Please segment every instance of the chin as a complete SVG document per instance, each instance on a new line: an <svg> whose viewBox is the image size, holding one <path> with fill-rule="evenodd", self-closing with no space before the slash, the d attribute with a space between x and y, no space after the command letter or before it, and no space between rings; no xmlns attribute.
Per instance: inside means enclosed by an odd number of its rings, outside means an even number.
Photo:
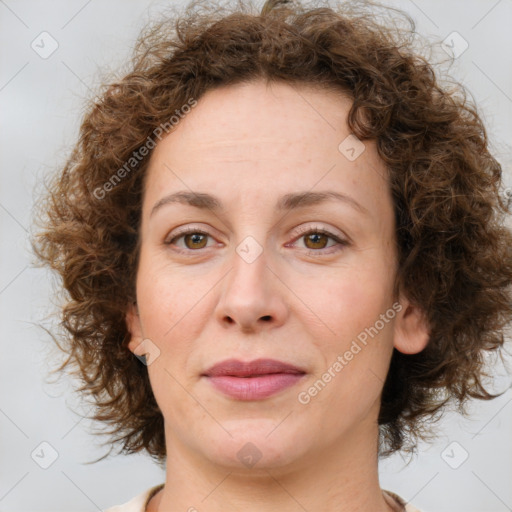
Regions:
<svg viewBox="0 0 512 512"><path fill-rule="evenodd" d="M253 475L257 470L269 470L273 468L280 468L291 464L302 456L307 450L308 442L289 430L292 425L279 424L282 418L278 421L271 419L260 419L233 420L221 422L222 425L231 435L220 427L213 432L210 439L203 437L202 449L206 457L211 460L213 464L224 466L231 471L251 471Z"/></svg>

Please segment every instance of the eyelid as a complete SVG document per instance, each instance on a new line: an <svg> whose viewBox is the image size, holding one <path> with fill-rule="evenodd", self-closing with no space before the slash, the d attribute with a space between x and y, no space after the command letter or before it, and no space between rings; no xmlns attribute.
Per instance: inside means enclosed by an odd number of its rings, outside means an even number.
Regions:
<svg viewBox="0 0 512 512"><path fill-rule="evenodd" d="M348 242L351 240L342 232L336 233L335 230L329 227L324 227L320 225L314 223L306 226L302 226L297 229L297 233L292 236L296 237L294 239L300 238L302 236L311 232L319 232L325 234L334 238L342 239Z"/></svg>
<svg viewBox="0 0 512 512"><path fill-rule="evenodd" d="M194 225L188 225L177 228L167 235L164 240L164 245L171 245L170 242L185 235L192 233L197 233L205 235L211 237L209 238L214 238L214 236L209 229L204 228Z"/></svg>
<svg viewBox="0 0 512 512"><path fill-rule="evenodd" d="M302 235L307 234L313 231L318 231L330 236L346 239L349 241L349 239L346 235L342 233L338 234L332 232L329 228L325 228L319 225L310 225L306 227L301 227L297 229L292 236L296 239ZM179 227L175 229L172 233L172 238L176 237L183 234L187 234L191 232L197 232L211 236L213 236L210 232L196 225L186 225L183 227ZM169 238L170 234L166 235L166 240Z"/></svg>

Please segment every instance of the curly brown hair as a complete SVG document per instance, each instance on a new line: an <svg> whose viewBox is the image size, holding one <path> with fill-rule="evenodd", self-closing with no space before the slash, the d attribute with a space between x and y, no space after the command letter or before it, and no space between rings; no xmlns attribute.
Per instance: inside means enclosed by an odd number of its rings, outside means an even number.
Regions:
<svg viewBox="0 0 512 512"><path fill-rule="evenodd" d="M382 395L379 419L379 455L386 456L430 435L422 420L435 418L453 398L463 414L468 398L495 398L485 387L485 353L502 353L512 312L512 233L503 222L508 210L502 191L502 167L490 153L487 134L474 102L468 101L465 88L453 80L443 87L429 60L413 47L414 22L406 13L374 4L337 4L307 8L298 2L268 1L260 12L243 0L225 6L209 1L197 1L145 29L137 41L129 73L105 86L91 103L80 126L80 137L63 169L51 177L36 213L43 228L31 239L36 256L60 275L67 297L60 314L64 337L59 346L68 356L59 369L69 366L81 382L80 392L94 399L94 419L110 425L110 441L121 444L124 454L145 450L160 463L166 456L163 418L152 392L146 367L127 348L130 336L125 320L128 306L136 301L135 284L140 244L139 234L144 181L154 139L184 107L214 88L261 79L342 91L353 101L348 117L349 129L360 139L375 139L378 153L387 166L394 205L398 253L395 290L400 290L425 313L431 331L428 346L418 354L404 354L394 349ZM388 23L376 22L375 8L388 12ZM405 28L399 26L398 19L407 21Z"/></svg>

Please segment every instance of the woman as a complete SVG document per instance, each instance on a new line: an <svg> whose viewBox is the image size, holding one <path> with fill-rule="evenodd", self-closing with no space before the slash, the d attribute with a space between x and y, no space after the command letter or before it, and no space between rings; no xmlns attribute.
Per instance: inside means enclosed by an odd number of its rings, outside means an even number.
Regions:
<svg viewBox="0 0 512 512"><path fill-rule="evenodd" d="M85 115L79 141L64 170L55 177L43 206L44 226L33 245L40 258L61 274L70 298L62 313L69 364L83 380L82 390L97 401L95 419L106 422L126 454L144 450L166 466L166 481L109 512L246 510L251 511L418 511L413 505L378 484L378 458L407 449L431 433L427 423L453 399L461 405L469 398L494 398L483 386L485 351L500 351L512 310L512 233L502 224L507 205L501 193L501 167L489 152L484 125L476 112L456 91L441 88L430 65L406 45L410 32L378 26L371 15L349 11L347 7L303 9L300 5L271 1L258 14L251 5L222 9L205 2L183 14L173 34L174 20L164 21L141 36L131 72L110 86Z"/></svg>

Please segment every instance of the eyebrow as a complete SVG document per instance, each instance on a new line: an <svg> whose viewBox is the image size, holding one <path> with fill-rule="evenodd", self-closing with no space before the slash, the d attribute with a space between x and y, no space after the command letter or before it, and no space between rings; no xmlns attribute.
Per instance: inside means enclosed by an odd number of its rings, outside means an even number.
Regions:
<svg viewBox="0 0 512 512"><path fill-rule="evenodd" d="M315 192L306 191L302 192L286 194L279 199L276 205L276 210L281 211L288 211L309 206L316 205L329 200L337 200L349 205L360 212L367 215L370 214L368 210L348 195L332 191L323 191ZM180 191L164 197L157 201L151 210L150 217L154 215L156 211L166 205L177 203L188 205L201 209L207 209L216 212L225 211L225 208L220 200L216 197L207 193L184 191Z"/></svg>

